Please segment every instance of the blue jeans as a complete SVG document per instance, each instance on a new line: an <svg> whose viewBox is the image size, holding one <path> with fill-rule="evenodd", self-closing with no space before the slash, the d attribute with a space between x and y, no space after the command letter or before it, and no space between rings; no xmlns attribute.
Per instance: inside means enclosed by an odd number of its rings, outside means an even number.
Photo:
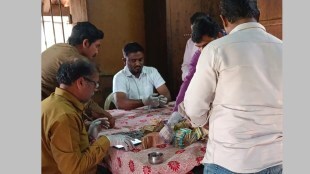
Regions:
<svg viewBox="0 0 310 174"><path fill-rule="evenodd" d="M204 174L237 174L225 168L215 164L211 164L207 163L205 164L204 165ZM276 166L270 167L261 171L252 174L282 174L282 165L278 165Z"/></svg>

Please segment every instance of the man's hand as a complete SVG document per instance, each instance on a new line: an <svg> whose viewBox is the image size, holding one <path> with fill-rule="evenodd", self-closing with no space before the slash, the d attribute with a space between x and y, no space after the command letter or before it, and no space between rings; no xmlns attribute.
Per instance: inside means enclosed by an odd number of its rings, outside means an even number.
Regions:
<svg viewBox="0 0 310 174"><path fill-rule="evenodd" d="M113 117L109 117L108 120L110 124L110 127L108 128L114 128L115 126L115 120L117 120Z"/></svg>
<svg viewBox="0 0 310 174"><path fill-rule="evenodd" d="M167 123L173 126L177 123L178 123L184 119L180 113L176 111L174 112L173 112L168 120L168 122Z"/></svg>
<svg viewBox="0 0 310 174"><path fill-rule="evenodd" d="M150 105L152 107L158 107L159 105L159 99L157 95L159 94L155 93L145 98L142 98L142 101L145 106L149 106Z"/></svg>
<svg viewBox="0 0 310 174"><path fill-rule="evenodd" d="M92 111L91 110L91 114L93 118L108 118L109 123L109 127L107 128L114 128L115 124L115 119L109 112L105 111L103 113L99 113Z"/></svg>
<svg viewBox="0 0 310 174"><path fill-rule="evenodd" d="M160 130L159 135L166 143L171 143L173 139L173 131L170 125L168 124L167 124Z"/></svg>
<svg viewBox="0 0 310 174"><path fill-rule="evenodd" d="M88 131L88 135L92 137L92 138L96 138L97 137L99 132L103 129L108 129L109 125L108 118L99 118L91 122L91 124L89 126Z"/></svg>
<svg viewBox="0 0 310 174"><path fill-rule="evenodd" d="M162 107L168 103L168 100L165 96L161 95L157 98L159 98L159 103L160 107Z"/></svg>
<svg viewBox="0 0 310 174"><path fill-rule="evenodd" d="M109 140L110 141L110 145L111 147L116 145L120 145L124 146L124 147L126 151L131 150L135 147L134 146L132 142L133 141L135 140L133 138L126 135L105 135ZM99 133L98 137L102 136L103 135L105 134L103 133Z"/></svg>

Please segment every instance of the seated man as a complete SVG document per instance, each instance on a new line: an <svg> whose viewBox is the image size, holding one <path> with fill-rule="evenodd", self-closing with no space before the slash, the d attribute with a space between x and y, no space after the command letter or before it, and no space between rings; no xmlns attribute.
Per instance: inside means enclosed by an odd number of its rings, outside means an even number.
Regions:
<svg viewBox="0 0 310 174"><path fill-rule="evenodd" d="M144 66L144 49L137 42L133 42L125 45L123 49L123 60L125 65L124 69L120 71L114 76L113 81L113 90L116 107L119 109L131 110L146 105L152 105L153 101L159 100L161 106L165 104L171 100L170 92L165 84L165 82L159 73L156 68ZM154 86L160 96L158 97L152 95L154 91Z"/></svg>
<svg viewBox="0 0 310 174"><path fill-rule="evenodd" d="M107 128L109 125L107 118L99 118L92 122L89 128L88 133L82 119L82 115L85 103L89 101L91 97L97 89L98 85L99 75L95 65L86 59L77 58L63 63L58 70L56 78L60 86L47 98L41 102L42 111L41 120L41 145L42 153L41 160L42 164L41 169L43 174L50 173L80 173L95 174L97 170L97 164L101 163L103 159L107 154L110 146L114 146L119 144L124 146L125 150L131 150L133 146L132 142L133 138L125 135L115 135L105 136L98 132L103 128ZM89 142L89 137L95 140L90 146ZM108 172L99 167L104 173Z"/></svg>
<svg viewBox="0 0 310 174"><path fill-rule="evenodd" d="M183 119L183 117L179 114L178 109L179 103L183 102L185 93L196 70L196 65L199 59L200 54L203 48L210 42L214 40L223 36L224 32L220 27L212 18L207 15L199 17L194 21L193 25L192 34L192 39L195 44L199 49L197 50L193 56L189 65L190 65L189 72L187 76L185 78L180 88L175 104L172 115L171 116L168 121L168 125L163 128L160 132L160 136L162 136L167 142L171 141L171 136L167 131L167 130L170 126L174 126L177 123Z"/></svg>
<svg viewBox="0 0 310 174"><path fill-rule="evenodd" d="M94 62L94 59L98 53L101 42L105 34L95 26L89 22L78 22L72 29L72 33L68 39L68 43L58 43L53 45L44 51L41 56L41 62L42 66L41 73L41 90L42 100L48 97L55 89L58 85L56 79L56 74L59 67L63 62L71 60L74 58L86 58ZM114 127L115 119L111 115L92 100L91 100L86 104L86 108L84 114L86 122L84 123L90 123L87 121L91 121L97 118L103 117L107 117L110 123L110 127L113 128Z"/></svg>

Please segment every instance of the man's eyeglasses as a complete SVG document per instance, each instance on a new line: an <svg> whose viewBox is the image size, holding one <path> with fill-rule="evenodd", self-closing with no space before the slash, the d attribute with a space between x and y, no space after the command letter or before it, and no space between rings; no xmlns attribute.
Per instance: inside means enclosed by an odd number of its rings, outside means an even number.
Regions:
<svg viewBox="0 0 310 174"><path fill-rule="evenodd" d="M87 77L83 77L84 79L90 82L94 83L96 89L100 88L99 87L99 82L97 82L93 80L91 80L91 79Z"/></svg>

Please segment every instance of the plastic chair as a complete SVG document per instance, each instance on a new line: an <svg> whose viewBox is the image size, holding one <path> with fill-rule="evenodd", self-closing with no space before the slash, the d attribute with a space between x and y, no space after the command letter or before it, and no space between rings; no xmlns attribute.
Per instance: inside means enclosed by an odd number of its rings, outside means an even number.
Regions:
<svg viewBox="0 0 310 174"><path fill-rule="evenodd" d="M104 106L104 110L109 110L112 103L115 107L113 92L112 94L111 92L111 94L109 94L105 101Z"/></svg>

